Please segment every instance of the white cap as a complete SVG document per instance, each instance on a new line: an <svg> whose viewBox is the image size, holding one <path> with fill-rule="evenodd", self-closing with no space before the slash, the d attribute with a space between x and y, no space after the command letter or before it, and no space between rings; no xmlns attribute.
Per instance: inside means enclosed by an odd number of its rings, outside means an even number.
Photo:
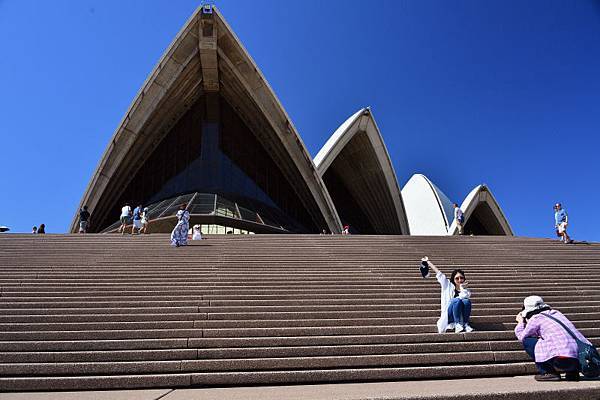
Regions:
<svg viewBox="0 0 600 400"><path fill-rule="evenodd" d="M544 302L541 296L533 295L529 296L524 299L524 309L521 313L522 316L525 317L527 313L548 306Z"/></svg>

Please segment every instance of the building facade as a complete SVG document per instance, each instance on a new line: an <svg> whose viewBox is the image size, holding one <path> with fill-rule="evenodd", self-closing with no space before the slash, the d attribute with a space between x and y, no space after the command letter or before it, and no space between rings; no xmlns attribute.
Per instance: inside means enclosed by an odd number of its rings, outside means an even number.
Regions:
<svg viewBox="0 0 600 400"><path fill-rule="evenodd" d="M368 108L359 110L337 129L313 161L292 122L261 72L216 8L202 5L190 18L161 58L138 93L110 141L81 200L93 213L90 232L111 232L117 229L121 207L126 204L148 206L152 232L169 232L176 223L174 213L185 203L191 215L191 224L201 224L205 233L318 233L323 231L339 233L344 225L350 225L353 233L374 234L411 234L410 221L389 155L371 112ZM71 226L71 232L77 232L77 212Z"/></svg>

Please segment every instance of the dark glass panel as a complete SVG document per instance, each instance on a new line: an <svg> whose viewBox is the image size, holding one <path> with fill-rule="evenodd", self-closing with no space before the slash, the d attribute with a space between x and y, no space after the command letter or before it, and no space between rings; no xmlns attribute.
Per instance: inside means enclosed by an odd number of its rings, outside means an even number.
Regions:
<svg viewBox="0 0 600 400"><path fill-rule="evenodd" d="M179 120L145 162L135 175L120 198L113 207L113 211L106 216L105 221L100 222L100 227L104 227L120 215L121 208L126 202L131 205L135 203L150 204L163 199L171 197L176 194L190 192L183 184L178 187L179 191L160 198L154 197L173 175L184 170L185 166L191 163L200 153L202 138L202 123L204 112L204 99L200 98L183 117ZM151 219L156 217L156 211L152 211Z"/></svg>
<svg viewBox="0 0 600 400"><path fill-rule="evenodd" d="M215 210L215 204L216 194L198 193L194 199L192 203L188 208L190 214L196 214L209 215L214 214Z"/></svg>
<svg viewBox="0 0 600 400"><path fill-rule="evenodd" d="M233 202L226 199L221 196L217 196L217 200L216 204L215 215L228 217L231 218L239 218L239 213L238 215L236 204Z"/></svg>
<svg viewBox="0 0 600 400"><path fill-rule="evenodd" d="M136 174L124 193L114 207L114 212L103 223L104 227L117 218L124 202L150 204L182 194L196 192L217 194L232 203L223 205L222 212L234 218L240 218L234 203L260 214L264 213L270 221L278 221L274 226L283 226L288 230L298 232L316 231L312 219L292 187L268 152L225 100L220 99L220 122L209 122L205 120L205 101L202 97L181 119L163 140ZM152 211L151 217L166 215L175 209L157 213L158 209ZM207 201L199 210L208 211Z"/></svg>
<svg viewBox="0 0 600 400"><path fill-rule="evenodd" d="M258 223L262 223L255 212L243 207L239 207L240 215L241 213L241 218L245 220Z"/></svg>
<svg viewBox="0 0 600 400"><path fill-rule="evenodd" d="M117 229L121 226L121 224L120 220L116 222L115 222L105 229L107 231L109 231Z"/></svg>
<svg viewBox="0 0 600 400"><path fill-rule="evenodd" d="M149 218L154 219L152 218L157 218L165 209L167 207L172 203L173 199L168 199L163 201L162 201L149 206L149 210L148 214Z"/></svg>
<svg viewBox="0 0 600 400"><path fill-rule="evenodd" d="M366 132L357 132L337 156L325 174L324 179L329 192L343 223L350 225L351 229L358 233L369 234L400 234L401 230L394 204L389 188L370 139Z"/></svg>
<svg viewBox="0 0 600 400"><path fill-rule="evenodd" d="M168 207L164 209L164 211L158 217L162 217L176 214L179 210L182 205L187 205L193 197L194 193L190 194L179 196L171 202Z"/></svg>
<svg viewBox="0 0 600 400"><path fill-rule="evenodd" d="M370 223L369 219L363 212L359 204L337 173L333 168L329 168L323 177L325 184L334 203L341 221L343 225L350 225L352 233L371 234L376 232Z"/></svg>
<svg viewBox="0 0 600 400"><path fill-rule="evenodd" d="M236 183L237 189L230 192L242 194L246 197L261 202L264 206L255 203L251 205L246 202L244 198L236 197L237 198L228 197L244 207L254 209L261 215L263 211L268 212L272 209L278 209L280 214L287 216L290 220L286 227L293 231L316 231L313 221L294 190L262 144L256 138L226 101L222 99L221 112L222 130L220 147L227 160L231 162L233 167L225 170L228 181ZM239 169L244 175L250 178L250 182L239 182L233 172Z"/></svg>

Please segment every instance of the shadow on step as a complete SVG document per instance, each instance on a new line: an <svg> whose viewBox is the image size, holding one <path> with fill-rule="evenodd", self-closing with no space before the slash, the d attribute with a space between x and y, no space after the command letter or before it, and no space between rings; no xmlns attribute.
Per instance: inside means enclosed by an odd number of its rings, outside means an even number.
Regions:
<svg viewBox="0 0 600 400"><path fill-rule="evenodd" d="M471 324L475 330L479 332L492 331L513 331L512 324L508 324L501 322L493 323L495 322L478 322L474 319Z"/></svg>

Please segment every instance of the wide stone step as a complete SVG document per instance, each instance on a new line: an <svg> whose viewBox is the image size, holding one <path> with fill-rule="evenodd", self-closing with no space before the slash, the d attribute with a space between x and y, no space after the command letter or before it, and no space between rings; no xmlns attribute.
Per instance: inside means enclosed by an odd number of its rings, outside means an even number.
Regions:
<svg viewBox="0 0 600 400"><path fill-rule="evenodd" d="M148 350L125 350L42 352L0 352L0 363L40 363L114 361L151 361L156 360L213 359L254 358L334 356L361 355L406 354L418 355L425 353L453 353L457 350L464 352L481 352L492 351L496 360L509 361L503 353L510 351L516 351L522 353L522 345L515 341L482 341L480 342L459 342L451 346L446 343L385 344L381 345L360 345L265 347L200 349L182 348L163 349L155 348ZM596 345L600 345L600 337L593 338L589 337L590 341Z"/></svg>
<svg viewBox="0 0 600 400"><path fill-rule="evenodd" d="M40 390L92 390L111 389L116 387L125 388L179 387L196 386L241 385L318 382L345 382L359 379L363 381L423 379L430 377L445 378L459 378L479 376L497 376L532 374L535 369L532 363L514 363L512 364L495 364L473 365L461 367L453 366L443 366L412 368L383 368L275 371L241 372L160 374L109 376L27 377L16 377L0 378L0 390L7 391Z"/></svg>
<svg viewBox="0 0 600 400"><path fill-rule="evenodd" d="M151 296L145 297L137 297L117 296L89 298L90 297L45 297L41 298L31 297L26 298L12 297L3 297L5 302L0 304L0 309L33 308L83 308L87 306L119 308L144 307L164 307L197 306L224 307L243 307L262 306L266 307L279 306L349 306L358 305L363 306L394 305L399 308L404 307L414 310L431 310L438 305L440 299L421 298L418 303L408 303L405 298L380 298L342 299L325 297L318 299L283 299L273 298L269 299L221 300L202 300L202 295L192 300L188 296L166 297ZM517 309L523 298L507 298L472 296L479 308L487 308L492 306L504 309ZM576 311L577 307L572 304L572 298L546 296L548 303L561 310ZM582 307L600 307L600 295L596 296L588 296L577 304Z"/></svg>
<svg viewBox="0 0 600 400"><path fill-rule="evenodd" d="M179 337L197 338L202 337L265 337L282 336L365 335L389 335L407 333L432 333L437 329L431 324L425 325L380 325L366 326L298 327L247 328L193 329L151 329L64 331L30 331L0 332L0 340L9 341L54 340L128 339ZM581 321L577 323L580 329L587 328L594 328L598 325L597 320ZM515 325L506 323L504 327L510 329ZM495 333L482 331L481 333ZM494 327L498 324L494 322Z"/></svg>
<svg viewBox="0 0 600 400"><path fill-rule="evenodd" d="M30 376L75 375L138 374L145 373L247 371L301 369L355 368L374 367L394 367L447 365L450 361L454 365L492 363L496 361L509 362L522 362L528 360L528 356L522 351L506 351L496 352L488 351L466 352L457 351L452 353L451 359L448 354L440 353L364 355L348 356L315 356L267 358L252 358L193 360L175 360L143 362L129 361L89 362L35 363L0 363L0 376L13 376L26 375Z"/></svg>
<svg viewBox="0 0 600 400"><path fill-rule="evenodd" d="M13 316L13 321L0 323L0 332L25 331L120 329L174 329L197 328L230 328L319 326L414 325L417 321L421 324L428 324L433 327L439 317L439 311L419 311L393 312L369 312L370 318L359 318L365 314L361 312L316 313L280 313L216 314L208 314L208 320L205 315L192 313L184 314L150 314L141 319L139 314L123 315L70 315L35 316L40 322L18 321L18 318L34 318L30 316ZM473 326L483 330L496 330L500 327L510 330L514 325L514 315L483 316L475 314L471 319ZM580 328L586 326L587 321L600 319L600 312L582 313L577 314L565 313ZM10 319L7 315L1 320Z"/></svg>

